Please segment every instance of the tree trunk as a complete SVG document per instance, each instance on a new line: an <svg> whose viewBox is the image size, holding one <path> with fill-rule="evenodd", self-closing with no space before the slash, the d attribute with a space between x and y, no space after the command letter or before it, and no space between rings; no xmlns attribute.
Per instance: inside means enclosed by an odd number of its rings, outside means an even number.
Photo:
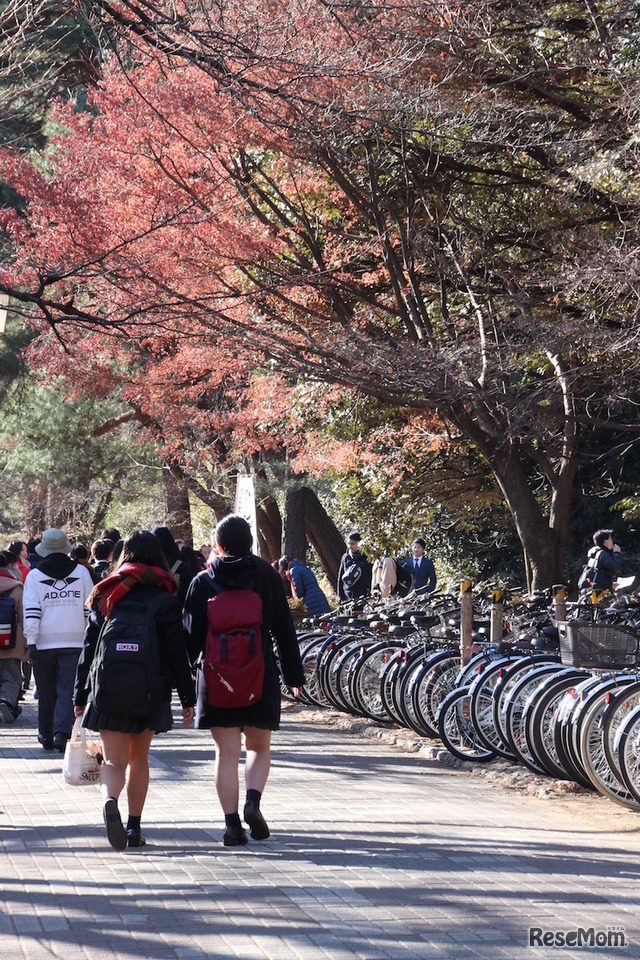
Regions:
<svg viewBox="0 0 640 960"><path fill-rule="evenodd" d="M277 502L272 496L268 495L259 502L257 509L258 532L260 541L261 557L271 564L280 557L282 544L282 520Z"/></svg>
<svg viewBox="0 0 640 960"><path fill-rule="evenodd" d="M568 509L559 509L559 500L566 497L565 491L570 489L575 470L574 460L570 459L558 472L556 477L552 482L552 499L558 508L554 511L553 527L541 508L524 473L517 444L507 443L502 446L497 456L489 455L487 459L501 488L513 517L523 549L529 590L545 588L564 581L564 554L570 513Z"/></svg>
<svg viewBox="0 0 640 960"><path fill-rule="evenodd" d="M193 537L189 496L187 487L182 479L174 474L169 465L165 463L162 470L162 480L164 511L164 524L168 526L176 540L182 540L192 547Z"/></svg>
<svg viewBox="0 0 640 960"><path fill-rule="evenodd" d="M27 520L27 530L28 536L37 536L41 534L48 525L46 511L46 492L43 481L35 481L28 484L26 490L26 502L25 509Z"/></svg>
<svg viewBox="0 0 640 960"><path fill-rule="evenodd" d="M283 551L285 555L296 559L306 564L307 542L305 527L305 487L289 486L285 492L284 515L284 538Z"/></svg>
<svg viewBox="0 0 640 960"><path fill-rule="evenodd" d="M125 470L118 470L115 474L113 483L104 491L97 504L94 510L93 515L88 518L92 538L95 539L100 536L101 529L104 529L107 513L113 499L114 494L119 485Z"/></svg>
<svg viewBox="0 0 640 960"><path fill-rule="evenodd" d="M335 586L341 558L345 551L346 547L343 536L327 513L313 490L308 487L304 487L304 513L306 537L316 552L325 573L331 584Z"/></svg>

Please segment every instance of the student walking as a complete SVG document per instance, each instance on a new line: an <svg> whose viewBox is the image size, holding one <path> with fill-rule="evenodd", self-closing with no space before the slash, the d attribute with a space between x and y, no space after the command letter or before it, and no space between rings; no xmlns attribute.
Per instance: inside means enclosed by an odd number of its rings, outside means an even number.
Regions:
<svg viewBox="0 0 640 960"><path fill-rule="evenodd" d="M84 713L83 726L101 732L104 760L101 775L104 819L108 841L116 850L143 846L146 841L141 829L141 818L149 784L149 750L154 734L168 731L172 728L171 699L172 686L176 686L182 703L183 725L189 725L194 719L195 691L186 649L180 606L174 594L175 584L156 537L148 531L137 531L126 537L115 571L96 585L89 599L90 615L76 677L74 700L76 718ZM108 632L106 624L112 627L112 637L126 638L119 647L134 648L139 657L146 642L157 659L144 665L143 682L136 683L135 665L129 665L122 654L122 663L110 650L119 644L107 641ZM106 664L108 656L113 657L111 670L119 675L115 709L108 706L108 668L91 670L93 662ZM118 807L118 800L124 787L127 770L128 821L125 829ZM144 688L146 679L152 687L150 674L154 661L158 666L157 703Z"/></svg>
<svg viewBox="0 0 640 960"><path fill-rule="evenodd" d="M72 546L62 530L52 528L45 531L36 550L41 559L38 567L30 571L24 584L23 603L24 614L23 627L31 659L38 693L38 739L44 750L55 750L63 754L73 726L73 688L78 660L81 653L88 612L85 604L93 588L93 582L87 569L69 556Z"/></svg>
<svg viewBox="0 0 640 960"><path fill-rule="evenodd" d="M279 728L281 709L280 681L272 640L276 642L284 679L298 697L305 680L295 630L280 575L267 562L251 554L253 540L249 524L241 516L231 515L218 522L215 533L215 557L208 567L191 582L184 607L184 623L189 635L188 645L192 662L196 662L205 649L209 622L208 607L213 598L234 591L250 591L259 595L262 608L261 638L264 661L264 678L261 697L247 707L220 707L209 702L203 671L198 670L196 728L210 728L215 745L215 784L225 819L224 846L245 845L249 840L239 817L239 793L238 772L243 733L245 740L246 757L245 770L246 800L242 814L254 840L266 839L271 833L259 807L269 773L271 757L271 732Z"/></svg>

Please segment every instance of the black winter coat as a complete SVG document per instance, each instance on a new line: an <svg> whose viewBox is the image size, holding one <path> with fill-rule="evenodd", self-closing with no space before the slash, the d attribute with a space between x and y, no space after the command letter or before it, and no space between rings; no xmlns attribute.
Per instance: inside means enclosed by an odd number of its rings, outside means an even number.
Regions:
<svg viewBox="0 0 640 960"><path fill-rule="evenodd" d="M209 600L223 590L242 589L253 590L261 595L263 606L263 622L262 633L265 673L262 699L249 707L224 709L212 707L208 704L202 671L198 670L197 681L198 700L195 725L200 728L219 726L227 727L250 726L274 730L279 728L281 700L280 679L274 648L275 643L285 683L291 687L302 686L305 680L295 628L279 574L265 561L252 555L237 557L216 557L209 567L192 580L185 602L183 619L188 638L188 649L193 665L197 662L205 647L208 626L207 605Z"/></svg>
<svg viewBox="0 0 640 960"><path fill-rule="evenodd" d="M336 591L341 601L356 600L369 595L371 591L372 571L372 566L363 551L356 551L352 556L348 551L342 556L338 574ZM363 570L359 579L353 586L346 585L342 579L344 573L352 564L357 564Z"/></svg>
<svg viewBox="0 0 640 960"><path fill-rule="evenodd" d="M165 679L163 702L170 703L173 687L176 687L183 707L195 706L195 690L186 648L186 640L181 620L181 609L176 597L157 588L144 585L135 585L126 597L141 603L152 599L160 604L155 619L160 648L161 662ZM83 650L77 668L74 696L74 706L85 706L89 695L87 681L96 650L98 638L104 619L94 600L85 634ZM162 601L157 601L158 594L164 594Z"/></svg>

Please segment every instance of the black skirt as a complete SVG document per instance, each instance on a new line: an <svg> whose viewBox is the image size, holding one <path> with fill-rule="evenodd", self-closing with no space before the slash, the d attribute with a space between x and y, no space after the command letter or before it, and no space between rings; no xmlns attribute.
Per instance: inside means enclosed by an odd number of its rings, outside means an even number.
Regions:
<svg viewBox="0 0 640 960"><path fill-rule="evenodd" d="M89 702L83 716L83 727L96 731L104 730L132 734L137 734L152 729L156 734L166 732L172 729L173 724L171 707L171 703L163 700L152 717L130 717L122 715L101 713Z"/></svg>
<svg viewBox="0 0 640 960"><path fill-rule="evenodd" d="M194 727L198 729L217 727L235 728L248 726L275 731L279 729L281 712L281 691L278 671L273 657L265 658L265 674L262 697L259 701L247 707L233 708L219 708L209 705L206 694L206 686L202 670L198 668L196 680L197 701Z"/></svg>

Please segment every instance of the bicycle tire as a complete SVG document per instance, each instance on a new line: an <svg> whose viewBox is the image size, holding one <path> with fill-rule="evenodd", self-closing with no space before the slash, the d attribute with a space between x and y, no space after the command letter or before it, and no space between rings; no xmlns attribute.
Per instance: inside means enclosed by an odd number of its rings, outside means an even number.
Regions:
<svg viewBox="0 0 640 960"><path fill-rule="evenodd" d="M578 682L569 689L562 700L558 705L553 732L556 751L561 765L566 769L572 779L587 789L592 790L594 786L583 767L581 757L577 756L573 733L576 721L588 696L601 685L602 677L591 675Z"/></svg>
<svg viewBox="0 0 640 960"><path fill-rule="evenodd" d="M611 684L607 685L591 698L584 710L579 722L579 747L585 771L598 791L604 796L623 806L640 811L640 803L628 790L622 780L617 777L608 763L604 747L604 734L602 718L606 708Z"/></svg>
<svg viewBox="0 0 640 960"><path fill-rule="evenodd" d="M532 694L523 711L524 733L528 749L535 761L547 771L548 775L556 779L570 779L568 772L561 764L555 749L553 730L556 709L571 683L590 675L585 671L572 668L566 668L559 673L551 676Z"/></svg>
<svg viewBox="0 0 640 960"><path fill-rule="evenodd" d="M423 735L413 710L412 691L414 680L426 662L430 661L432 657L438 657L441 651L433 652L422 645L413 649L398 674L396 688L394 695L394 702L403 717L405 725L420 735Z"/></svg>
<svg viewBox="0 0 640 960"><path fill-rule="evenodd" d="M494 725L503 743L507 744L511 749L517 755L509 741L507 732L503 725L504 713L504 703L512 690L516 687L523 676L528 675L537 667L549 663L559 663L558 657L542 654L524 657L513 664L509 671L505 672L494 688L492 708Z"/></svg>
<svg viewBox="0 0 640 960"><path fill-rule="evenodd" d="M624 784L632 796L640 803L640 706L634 709L626 718L618 732L616 739L616 745L618 753L618 759Z"/></svg>
<svg viewBox="0 0 640 960"><path fill-rule="evenodd" d="M443 651L443 655L434 662L431 658L425 662L422 669L415 678L411 692L413 710L417 723L424 731L425 735L433 739L437 739L439 735L436 720L436 716L443 699L453 688L456 676L459 671L459 655L453 652L449 655Z"/></svg>
<svg viewBox="0 0 640 960"><path fill-rule="evenodd" d="M398 651L398 646L387 641L383 641L365 650L357 660L353 662L349 671L349 697L354 706L361 714L379 722L389 721L389 717L382 701L381 688L381 676L382 670L390 655Z"/></svg>
<svg viewBox="0 0 640 960"><path fill-rule="evenodd" d="M401 655L399 654L387 663L381 677L381 696L383 705L391 720L402 726L407 726L403 715L396 708L393 695L393 691L397 681L397 674L401 665Z"/></svg>
<svg viewBox="0 0 640 960"><path fill-rule="evenodd" d="M302 698L308 705L312 705L318 707L323 707L325 704L318 695L318 684L317 661L318 653L326 638L326 633L323 636L312 639L303 644L301 651L301 659L305 676L305 683L302 689Z"/></svg>
<svg viewBox="0 0 640 960"><path fill-rule="evenodd" d="M525 735L525 725L526 719L524 713L525 704L538 690L540 686L546 679L559 672L562 668L561 664L554 665L549 664L539 666L523 677L519 681L509 693L504 702L504 717L502 721L503 727L509 743L521 763L536 773L547 775L547 771L542 765L538 763L529 749Z"/></svg>
<svg viewBox="0 0 640 960"><path fill-rule="evenodd" d="M470 718L470 709L471 699L468 687L459 687L450 692L443 700L437 715L438 730L440 738L447 749L453 756L461 760L482 763L487 762L495 758L496 754L493 750L489 750L480 743Z"/></svg>
<svg viewBox="0 0 640 960"><path fill-rule="evenodd" d="M640 681L636 677L633 683L619 693L610 697L602 719L603 737L603 742L608 764L619 782L624 783L619 765L617 751L614 746L618 730L626 717L635 707L640 705Z"/></svg>
<svg viewBox="0 0 640 960"><path fill-rule="evenodd" d="M492 750L499 756L505 759L515 760L517 755L502 741L493 721L493 690L503 676L518 659L510 655L496 661L485 668L479 676L474 680L469 689L471 697L471 719L481 743L488 749Z"/></svg>

